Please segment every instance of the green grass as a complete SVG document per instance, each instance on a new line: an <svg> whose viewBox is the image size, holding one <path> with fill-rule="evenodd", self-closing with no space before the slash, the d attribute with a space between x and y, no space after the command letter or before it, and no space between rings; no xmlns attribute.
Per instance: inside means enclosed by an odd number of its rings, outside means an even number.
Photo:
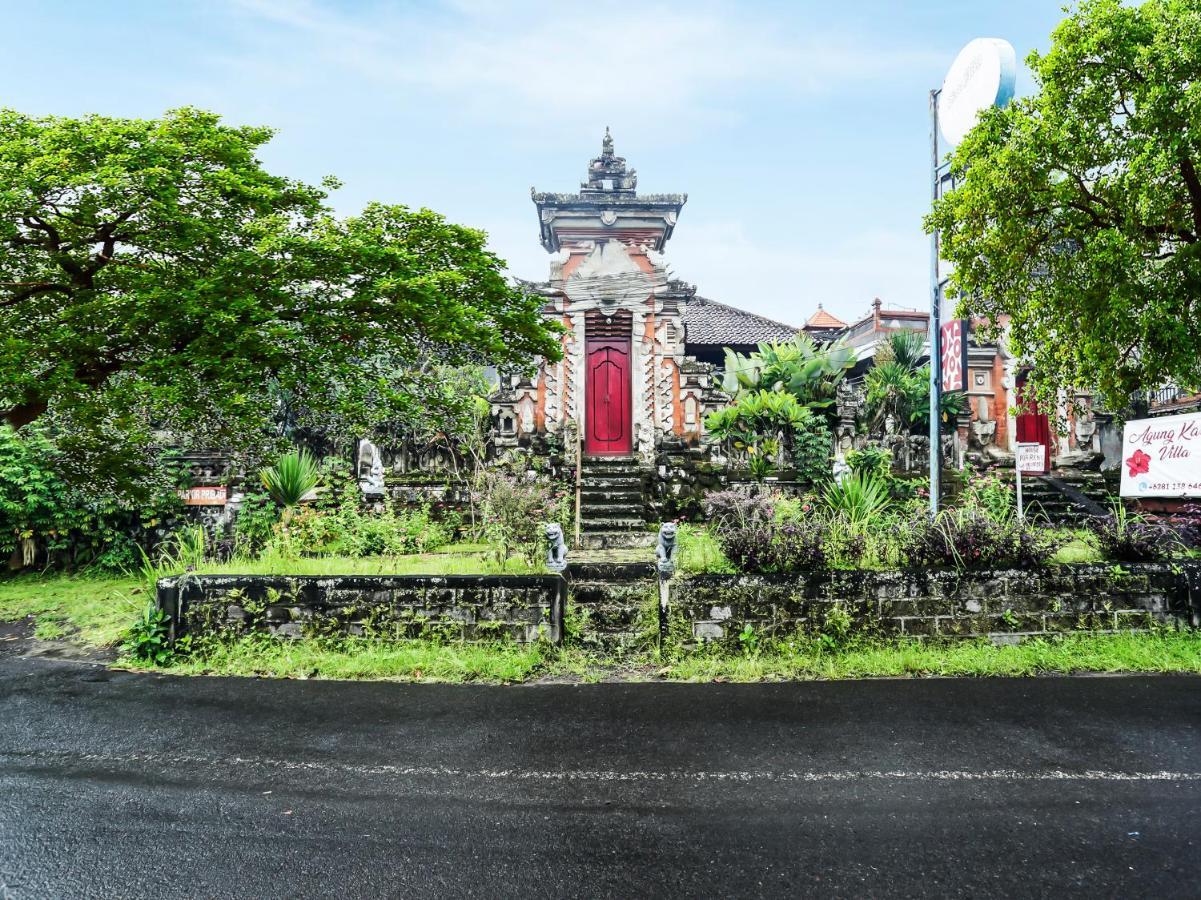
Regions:
<svg viewBox="0 0 1201 900"><path fill-rule="evenodd" d="M464 683L517 683L540 679L594 682L602 680L641 681L651 678L689 682L747 682L801 680L840 680L873 677L971 676L1009 677L1096 672L1201 673L1201 633L1163 629L1150 633L1086 634L1031 640L1015 646L995 646L984 640L937 643L903 639L867 641L846 649L826 650L816 641L806 639L793 646L749 656L703 648L666 663L651 653L614 660L569 647L504 645L440 644L418 640L386 643L365 639L330 641L281 641L260 636L207 644L191 656L156 671L178 674ZM122 659L130 668L149 668L143 664Z"/></svg>
<svg viewBox="0 0 1201 900"><path fill-rule="evenodd" d="M845 650L823 651L806 641L793 652L777 652L743 656L697 653L670 663L661 673L669 679L685 681L747 681L835 679L918 676L1028 676L1043 673L1110 672L1201 673L1201 632L1160 630L1155 632L1064 636L1060 638L1029 640L1015 646L995 646L986 640L967 640L951 643L934 643L903 640L870 642Z"/></svg>
<svg viewBox="0 0 1201 900"><path fill-rule="evenodd" d="M1096 539L1088 529L1055 529L1055 538L1062 543L1051 561L1055 564L1088 563L1098 563L1104 561L1104 556L1096 545Z"/></svg>
<svg viewBox="0 0 1201 900"><path fill-rule="evenodd" d="M703 526L683 523L678 526L677 539L677 568L681 574L715 573L733 574L735 570L724 554L717 539L709 529Z"/></svg>
<svg viewBox="0 0 1201 900"><path fill-rule="evenodd" d="M388 642L351 638L335 641L288 641L258 635L231 641L210 641L189 657L181 658L162 671L184 675L222 675L288 678L320 678L346 680L388 680L434 682L472 682L511 683L524 681L546 668L548 651L540 646L463 644L445 645L419 640ZM133 668L150 668L145 664L124 658L120 663Z"/></svg>
<svg viewBox="0 0 1201 900"><path fill-rule="evenodd" d="M36 619L35 636L46 639L68 636L75 642L88 646L107 646L117 642L147 601L137 578L117 576L57 575L44 577L27 575L0 579L0 621L13 621L32 616Z"/></svg>

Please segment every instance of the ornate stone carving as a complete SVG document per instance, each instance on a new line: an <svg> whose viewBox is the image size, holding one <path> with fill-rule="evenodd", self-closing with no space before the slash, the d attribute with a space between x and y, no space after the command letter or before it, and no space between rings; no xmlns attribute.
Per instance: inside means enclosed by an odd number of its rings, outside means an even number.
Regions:
<svg viewBox="0 0 1201 900"><path fill-rule="evenodd" d="M544 531L547 543L547 549L546 568L557 573L563 572L567 567L567 547L561 525L555 522L545 524Z"/></svg>
<svg viewBox="0 0 1201 900"><path fill-rule="evenodd" d="M980 421L979 420L971 422L971 430L974 438L979 447L983 448L989 446L994 442L997 429L997 423L995 420L989 421Z"/></svg>
<svg viewBox="0 0 1201 900"><path fill-rule="evenodd" d="M378 497L383 496L385 492L383 463L378 447L370 441L363 440L360 445L359 456L360 479L359 485L364 494L369 497Z"/></svg>
<svg viewBox="0 0 1201 900"><path fill-rule="evenodd" d="M674 574L676 565L675 557L677 534L677 525L672 522L665 522L660 527L656 551L657 570L661 578L669 578Z"/></svg>
<svg viewBox="0 0 1201 900"><path fill-rule="evenodd" d="M1083 451L1091 451L1095 449L1093 445L1097 430L1097 424L1092 415L1082 416L1075 420L1074 427L1077 449Z"/></svg>

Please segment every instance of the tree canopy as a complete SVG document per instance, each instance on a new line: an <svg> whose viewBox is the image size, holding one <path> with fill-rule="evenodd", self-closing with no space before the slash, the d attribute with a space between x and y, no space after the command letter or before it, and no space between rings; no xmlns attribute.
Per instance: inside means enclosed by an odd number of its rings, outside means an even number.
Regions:
<svg viewBox="0 0 1201 900"><path fill-rule="evenodd" d="M226 126L212 113L180 108L157 120L35 117L0 110L0 421L18 428L36 420L53 421L60 436L98 454L115 442L144 443L156 429L211 446L237 447L263 433L283 403L360 428L427 406L423 388L436 368L466 364L527 365L535 356L558 358L560 345L541 315L542 301L513 287L481 231L449 223L436 212L374 203L350 219L335 216L326 202L333 178L316 187L267 172L255 153L273 136L270 128Z"/></svg>
<svg viewBox="0 0 1201 900"><path fill-rule="evenodd" d="M1134 391L1154 388L1171 379L1189 388L1201 385L1201 71L1201 0L1150 0L1131 7L1115 0L1084 0L1054 32L1049 52L1027 57L1038 91L1001 109L989 109L952 155L952 169L958 187L936 203L926 227L940 230L942 256L953 264L952 288L959 298L959 315L984 317L997 327L1009 324L1011 348L1033 366L1035 388L1046 402L1058 388L1098 389L1114 409L1124 408Z"/></svg>

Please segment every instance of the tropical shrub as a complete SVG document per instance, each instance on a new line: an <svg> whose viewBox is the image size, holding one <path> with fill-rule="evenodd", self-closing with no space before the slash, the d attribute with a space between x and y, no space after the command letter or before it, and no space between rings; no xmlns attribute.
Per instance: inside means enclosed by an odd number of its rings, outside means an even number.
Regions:
<svg viewBox="0 0 1201 900"><path fill-rule="evenodd" d="M390 556L426 552L449 543L452 537L451 529L433 519L428 505L411 510L398 511L388 504L380 513L365 513L356 517L353 527L346 529L342 547L352 555L363 556L381 555Z"/></svg>
<svg viewBox="0 0 1201 900"><path fill-rule="evenodd" d="M282 454L273 465L263 468L260 472L260 479L267 492L275 502L287 511L299 505L302 499L317 486L320 480L320 470L317 462L308 451L303 449Z"/></svg>
<svg viewBox="0 0 1201 900"><path fill-rule="evenodd" d="M1134 562L1164 560L1179 548L1180 540L1173 531L1161 524L1151 522L1138 515L1129 513L1120 501L1115 501L1108 516L1090 520L1089 526L1102 553L1110 560Z"/></svg>
<svg viewBox="0 0 1201 900"><path fill-rule="evenodd" d="M871 530L853 522L841 515L828 515L820 520L823 531L824 551L829 565L850 568L863 565L872 547L873 534Z"/></svg>
<svg viewBox="0 0 1201 900"><path fill-rule="evenodd" d="M726 558L737 570L750 573L787 572L824 567L826 563L824 524L820 518L802 513L802 504L787 498L740 490L728 490L709 494L704 505L710 528Z"/></svg>
<svg viewBox="0 0 1201 900"><path fill-rule="evenodd" d="M891 477L892 454L888 449L880 447L866 447L859 450L852 450L846 453L846 462L851 471L883 479Z"/></svg>
<svg viewBox="0 0 1201 900"><path fill-rule="evenodd" d="M1187 547L1196 547L1201 546L1201 505L1194 503L1188 503L1171 513L1157 518L1156 520L1172 531L1183 545Z"/></svg>
<svg viewBox="0 0 1201 900"><path fill-rule="evenodd" d="M841 343L819 346L809 335L799 334L792 341L760 344L755 352L746 357L728 348L725 352L725 378L722 388L731 394L765 391L785 392L795 398L800 405L811 410L826 413L833 409L838 386L855 362L854 351Z"/></svg>
<svg viewBox="0 0 1201 900"><path fill-rule="evenodd" d="M248 492L244 494L242 502L238 509L233 528L234 546L236 553L253 556L262 550L272 538L275 532L275 527L279 521L279 508L266 492Z"/></svg>
<svg viewBox="0 0 1201 900"><path fill-rule="evenodd" d="M748 573L785 573L823 568L827 562L822 524L819 519L791 520L781 523L759 520L749 521L745 524L728 527L717 532L717 538L725 555L737 570Z"/></svg>
<svg viewBox="0 0 1201 900"><path fill-rule="evenodd" d="M169 618L153 601L144 610L142 615L129 630L121 647L122 651L137 660L156 666L162 666L168 664L176 654L175 649L171 644L169 638Z"/></svg>
<svg viewBox="0 0 1201 900"><path fill-rule="evenodd" d="M892 505L888 480L865 472L854 472L844 476L840 482L834 482L827 486L823 495L824 504L830 513L841 517L852 527L863 527L879 519Z"/></svg>
<svg viewBox="0 0 1201 900"><path fill-rule="evenodd" d="M532 565L536 563L543 549L545 523L551 521L562 522L564 515L563 504L549 485L540 481L513 477L494 471L486 476L482 512L484 523L484 537L495 547L494 554L502 567L517 553Z"/></svg>
<svg viewBox="0 0 1201 900"><path fill-rule="evenodd" d="M1049 532L1013 517L1006 521L997 521L978 509L945 510L932 520L923 513L917 512L897 530L898 551L903 562L912 567L976 569L1006 567L1027 568L1048 564L1059 547L1056 538Z"/></svg>
<svg viewBox="0 0 1201 900"><path fill-rule="evenodd" d="M716 536L724 554L739 572L758 573L773 570L777 557L772 545L776 530L774 524L769 520L749 520L740 524L731 524L715 531Z"/></svg>
<svg viewBox="0 0 1201 900"><path fill-rule="evenodd" d="M347 492L339 506L325 509L310 507L301 510L285 525L282 521L275 526L268 546L275 552L285 556L296 556L303 553L316 554L338 554L350 556L394 556L427 552L450 542L453 537L453 524L435 518L428 504L410 509L397 508L392 502L386 502L378 509L365 509L357 495Z"/></svg>
<svg viewBox="0 0 1201 900"><path fill-rule="evenodd" d="M792 437L792 459L798 481L812 486L820 486L829 480L832 476L831 458L833 445L832 437L829 427L823 419L817 418L811 422L796 429Z"/></svg>
<svg viewBox="0 0 1201 900"><path fill-rule="evenodd" d="M170 530L183 507L178 495L179 467L169 454L155 462L156 476L137 497L70 483L58 473L63 456L45 429L30 425L19 433L7 425L0 425L0 561L19 550L22 565L89 566L119 571L137 566L139 547L152 545L160 534Z"/></svg>
<svg viewBox="0 0 1201 900"><path fill-rule="evenodd" d="M746 453L753 475L760 480L770 473L780 449L779 439L783 438L787 447L794 447L794 435L812 428L817 422L814 412L802 405L792 394L761 389L741 393L728 405L709 414L705 422L708 433L720 440L729 440L735 449Z"/></svg>
<svg viewBox="0 0 1201 900"><path fill-rule="evenodd" d="M822 521L815 519L786 521L777 525L766 561L766 571L784 573L824 568L827 562L825 531Z"/></svg>
<svg viewBox="0 0 1201 900"><path fill-rule="evenodd" d="M871 427L879 429L891 415L899 428L922 434L929 428L930 369L928 365L918 365L924 354L924 339L917 332L898 332L891 335L887 343L877 351L873 364L864 377L866 410ZM941 411L946 417L946 427L954 427L955 418L967 411L966 396L961 392L946 392L941 395Z"/></svg>
<svg viewBox="0 0 1201 900"><path fill-rule="evenodd" d="M979 509L995 521L1006 522L1016 514L1016 500L1014 488L1002 478L997 470L980 471L968 464L963 470L964 486L960 501L961 507Z"/></svg>
<svg viewBox="0 0 1201 900"><path fill-rule="evenodd" d="M800 335L791 342L761 344L749 357L726 348L724 389L735 396L731 404L708 415L705 425L710 434L722 440L729 440L736 450L745 451L753 477L761 481L772 471L780 452L791 459L802 481L818 484L829 476L829 461L832 445L827 420L833 410L838 386L856 359L852 350L840 344L820 347L807 335Z"/></svg>
<svg viewBox="0 0 1201 900"><path fill-rule="evenodd" d="M764 492L732 489L708 493L703 504L703 510L710 525L717 533L734 528L745 528L755 524L771 524L776 514L776 499Z"/></svg>

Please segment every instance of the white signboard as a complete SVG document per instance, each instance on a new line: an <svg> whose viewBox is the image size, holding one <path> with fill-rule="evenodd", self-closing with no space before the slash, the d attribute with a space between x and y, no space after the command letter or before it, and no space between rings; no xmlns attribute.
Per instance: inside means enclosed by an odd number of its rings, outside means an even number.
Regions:
<svg viewBox="0 0 1201 900"><path fill-rule="evenodd" d="M1201 497L1201 413L1127 421L1124 431L1120 494L1124 497Z"/></svg>
<svg viewBox="0 0 1201 900"><path fill-rule="evenodd" d="M1004 107L1013 97L1016 83L1016 52L1010 43L1000 38L978 38L968 43L959 53L946 75L938 101L938 114L940 130L950 144L957 145L976 123L979 113L990 106Z"/></svg>
<svg viewBox="0 0 1201 900"><path fill-rule="evenodd" d="M227 504L227 488L223 486L196 486L180 491L180 495L185 505L192 506L222 506Z"/></svg>
<svg viewBox="0 0 1201 900"><path fill-rule="evenodd" d="M1039 443L1019 443L1016 447L1016 468L1021 473L1038 475L1045 474L1045 467L1046 457L1045 446Z"/></svg>

